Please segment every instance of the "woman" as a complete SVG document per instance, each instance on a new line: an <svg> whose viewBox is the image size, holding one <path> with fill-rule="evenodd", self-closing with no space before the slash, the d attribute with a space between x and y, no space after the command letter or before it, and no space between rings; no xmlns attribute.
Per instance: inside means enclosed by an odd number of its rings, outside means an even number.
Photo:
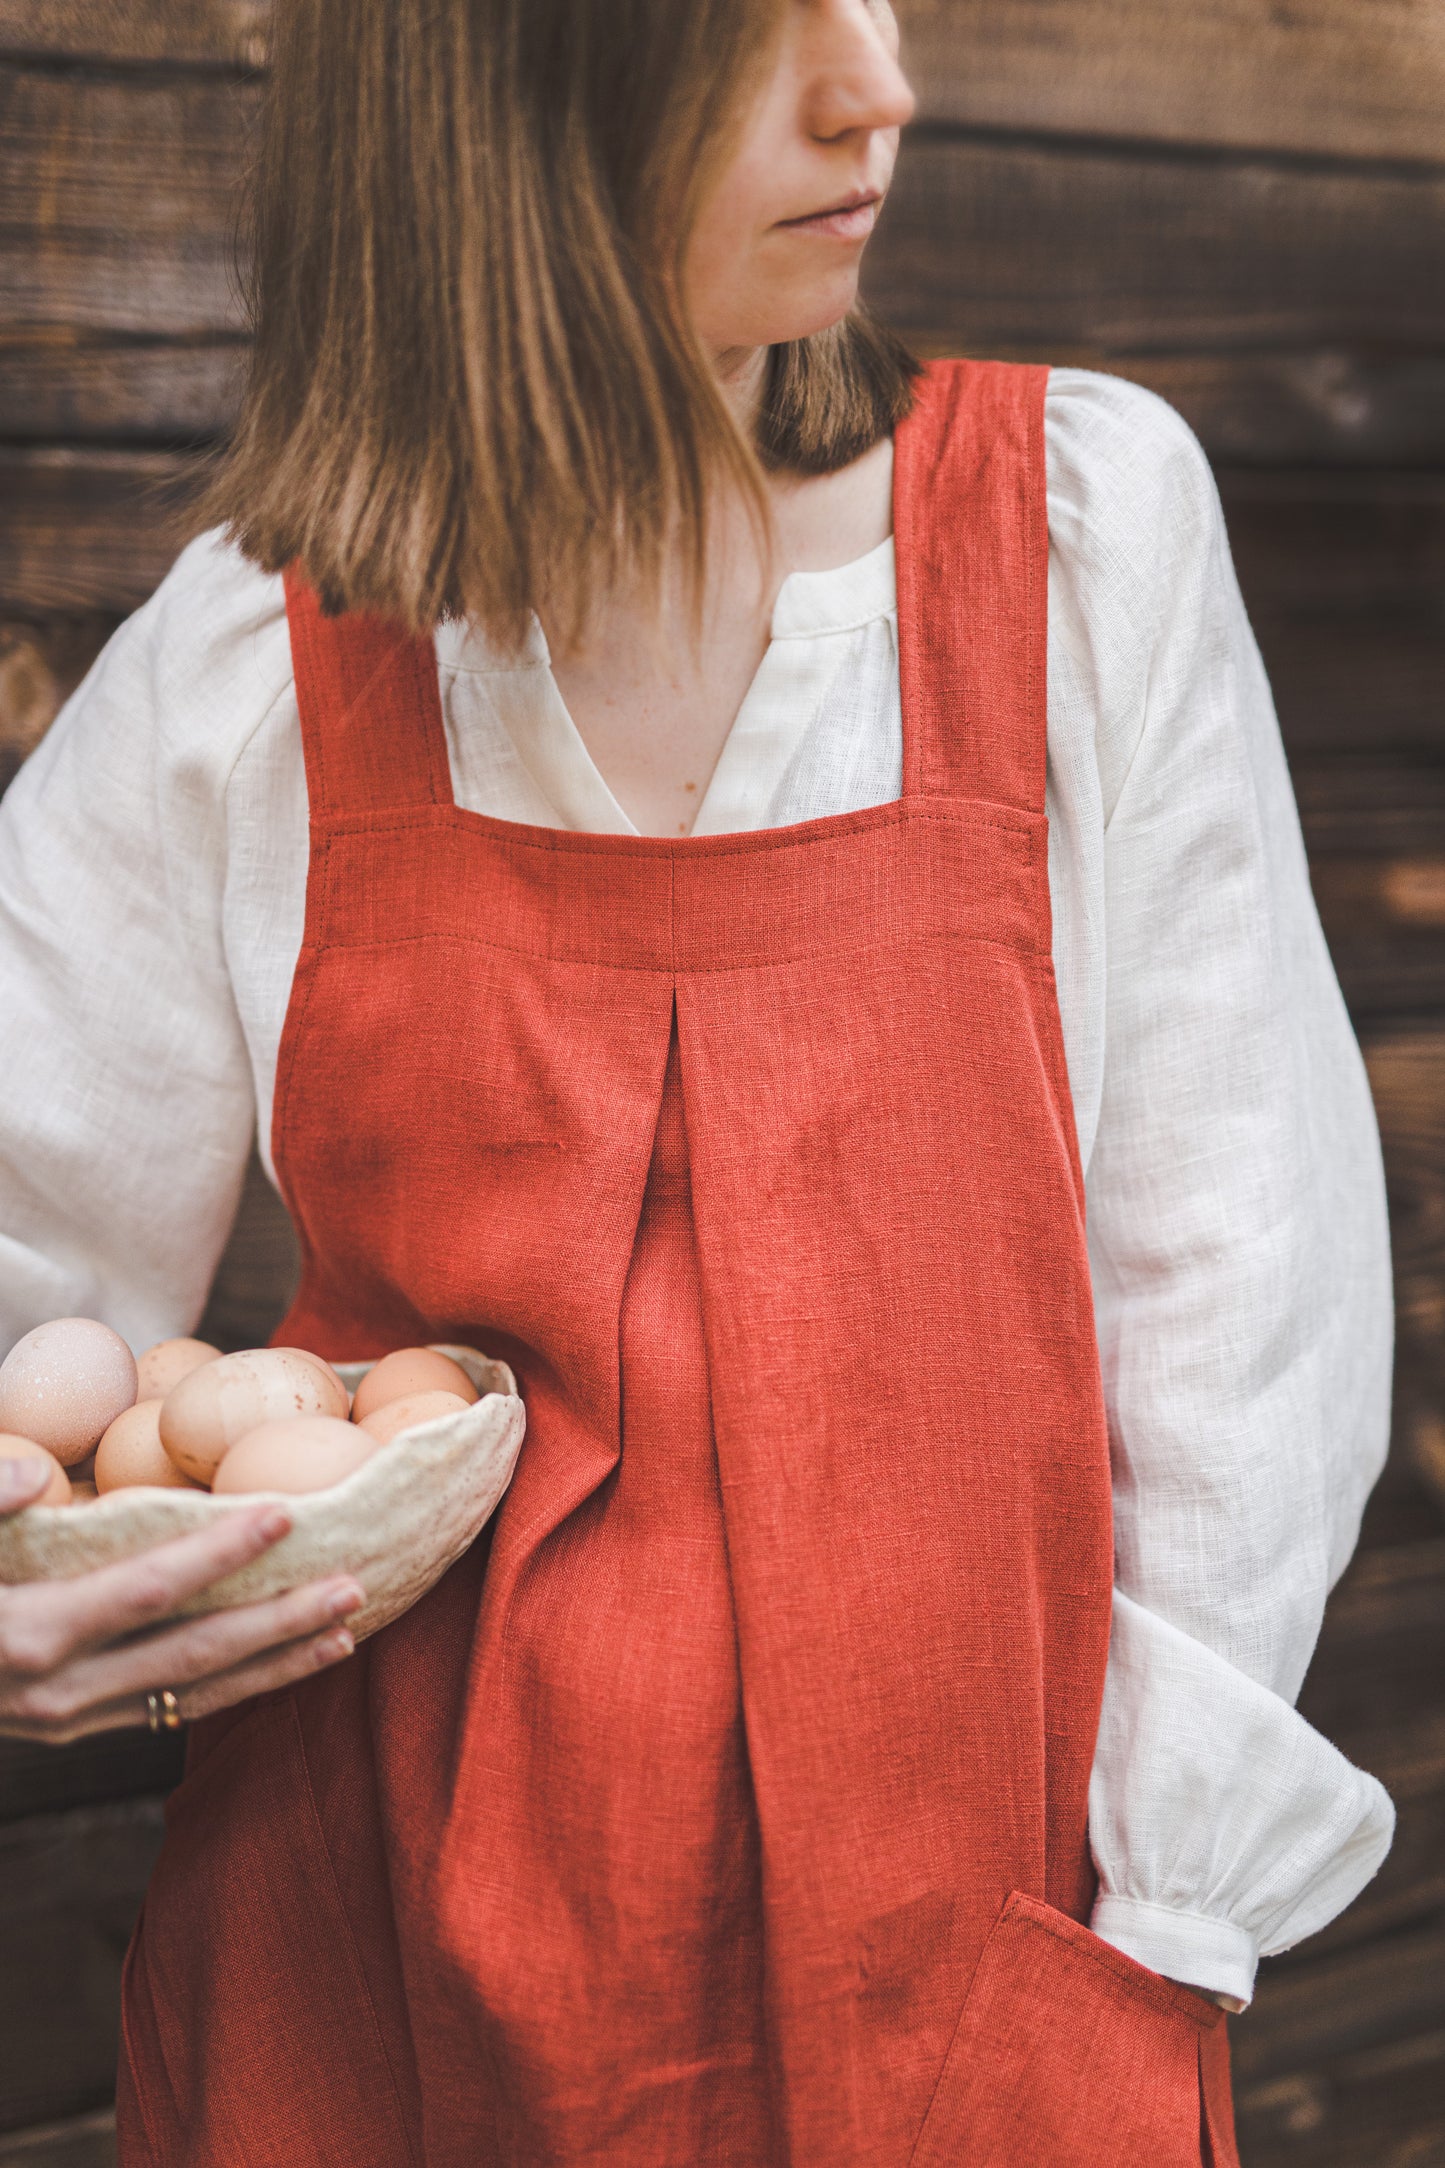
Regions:
<svg viewBox="0 0 1445 2168"><path fill-rule="evenodd" d="M67 1586L5 1595L5 1727L51 1738L138 1720L148 1689L202 1718L128 1968L119 2128L125 2163L417 2165L1232 2162L1223 2006L1249 1999L1257 1958L1321 1927L1370 1876L1389 1842L1390 1806L1290 1705L1386 1439L1390 1302L1377 1145L1363 1075L1315 919L1277 733L1202 455L1148 394L1080 372L914 363L855 309L857 270L912 103L882 0L440 0L430 9L300 0L283 11L258 198L258 341L245 413L206 534L108 650L4 808L0 968L19 1055L6 1069L4 1304L13 1332L61 1310L104 1314L139 1344L192 1323L223 1240L253 1127L301 1231L305 1277L279 1338L348 1358L427 1338L471 1341L515 1364L530 1426L513 1487L488 1536L418 1607L347 1663L346 1584L126 1640L278 1531L266 1515Z"/></svg>

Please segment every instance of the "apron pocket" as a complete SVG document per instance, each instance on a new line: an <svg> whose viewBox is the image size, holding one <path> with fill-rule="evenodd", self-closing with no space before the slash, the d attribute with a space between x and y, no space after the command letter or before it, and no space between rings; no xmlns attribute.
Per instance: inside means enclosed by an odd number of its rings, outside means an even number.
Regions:
<svg viewBox="0 0 1445 2168"><path fill-rule="evenodd" d="M208 1749L168 1802L166 1837L127 1962L124 2098L133 2105L147 2141L146 2168L350 2168L404 2168L413 2160L388 2059L314 1805L294 1701L284 1694L252 1706ZM121 2160L143 2157L122 2147Z"/></svg>
<svg viewBox="0 0 1445 2168"><path fill-rule="evenodd" d="M1016 2168L1024 2160L1052 2168L1198 2168L1201 2161L1201 2045L1214 2063L1224 2016L1211 2001L1154 1974L1052 1907L1017 1891L1008 1897L987 1939L911 2163L911 2168Z"/></svg>

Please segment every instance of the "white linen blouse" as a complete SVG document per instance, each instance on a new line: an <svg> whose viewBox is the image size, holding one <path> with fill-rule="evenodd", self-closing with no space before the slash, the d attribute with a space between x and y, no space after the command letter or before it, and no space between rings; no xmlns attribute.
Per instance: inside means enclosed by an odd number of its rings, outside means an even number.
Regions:
<svg viewBox="0 0 1445 2168"><path fill-rule="evenodd" d="M1372 1101L1316 915L1271 696L1238 592L1213 479L1200 447L1172 409L1124 381L1063 368L1052 373L1046 413L1051 548L1048 713L1049 870L1060 1008L1081 1156L1114 1469L1117 1585L1109 1673L1090 1798L1099 1934L1156 1971L1248 1999L1258 1960L1318 1930L1359 1892L1389 1848L1393 1815L1386 1794L1301 1719L1292 1706L1388 1439L1392 1313L1384 1193ZM0 806L0 1347L56 1314L103 1317L137 1348L194 1327L227 1234L253 1133L267 1165L276 1055L304 919L307 800L282 589L214 533L191 545L151 601L119 630ZM848 812L900 795L901 733L891 540L840 570L790 575L778 596L769 647L701 802L695 833L748 830ZM460 803L502 819L583 830L631 831L562 704L539 626L520 659L500 661L470 626L447 624L436 636L451 769Z"/></svg>

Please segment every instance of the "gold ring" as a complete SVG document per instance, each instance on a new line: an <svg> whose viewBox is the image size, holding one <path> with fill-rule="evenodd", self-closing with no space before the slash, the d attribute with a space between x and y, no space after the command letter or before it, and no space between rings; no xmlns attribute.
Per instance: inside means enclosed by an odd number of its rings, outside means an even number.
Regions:
<svg viewBox="0 0 1445 2168"><path fill-rule="evenodd" d="M176 1695L169 1689L149 1692L146 1699L149 1730L154 1736L164 1731L176 1731L182 1727L183 1721Z"/></svg>

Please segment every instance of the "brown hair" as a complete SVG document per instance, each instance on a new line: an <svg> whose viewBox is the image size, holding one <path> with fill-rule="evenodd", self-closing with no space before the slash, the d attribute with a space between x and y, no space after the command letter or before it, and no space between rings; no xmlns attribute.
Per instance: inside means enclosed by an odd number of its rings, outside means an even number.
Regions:
<svg viewBox="0 0 1445 2168"><path fill-rule="evenodd" d="M236 434L202 510L269 571L299 560L329 609L375 608L424 630L446 614L473 614L502 645L513 646L542 595L576 631L597 591L625 567L655 588L670 547L701 594L709 479L729 472L765 521L764 465L825 473L858 457L906 413L917 366L901 345L861 311L830 331L771 352L756 446L745 442L675 301L681 241L749 79L771 48L778 0L289 0L276 9L272 78L250 202L253 362Z"/></svg>

